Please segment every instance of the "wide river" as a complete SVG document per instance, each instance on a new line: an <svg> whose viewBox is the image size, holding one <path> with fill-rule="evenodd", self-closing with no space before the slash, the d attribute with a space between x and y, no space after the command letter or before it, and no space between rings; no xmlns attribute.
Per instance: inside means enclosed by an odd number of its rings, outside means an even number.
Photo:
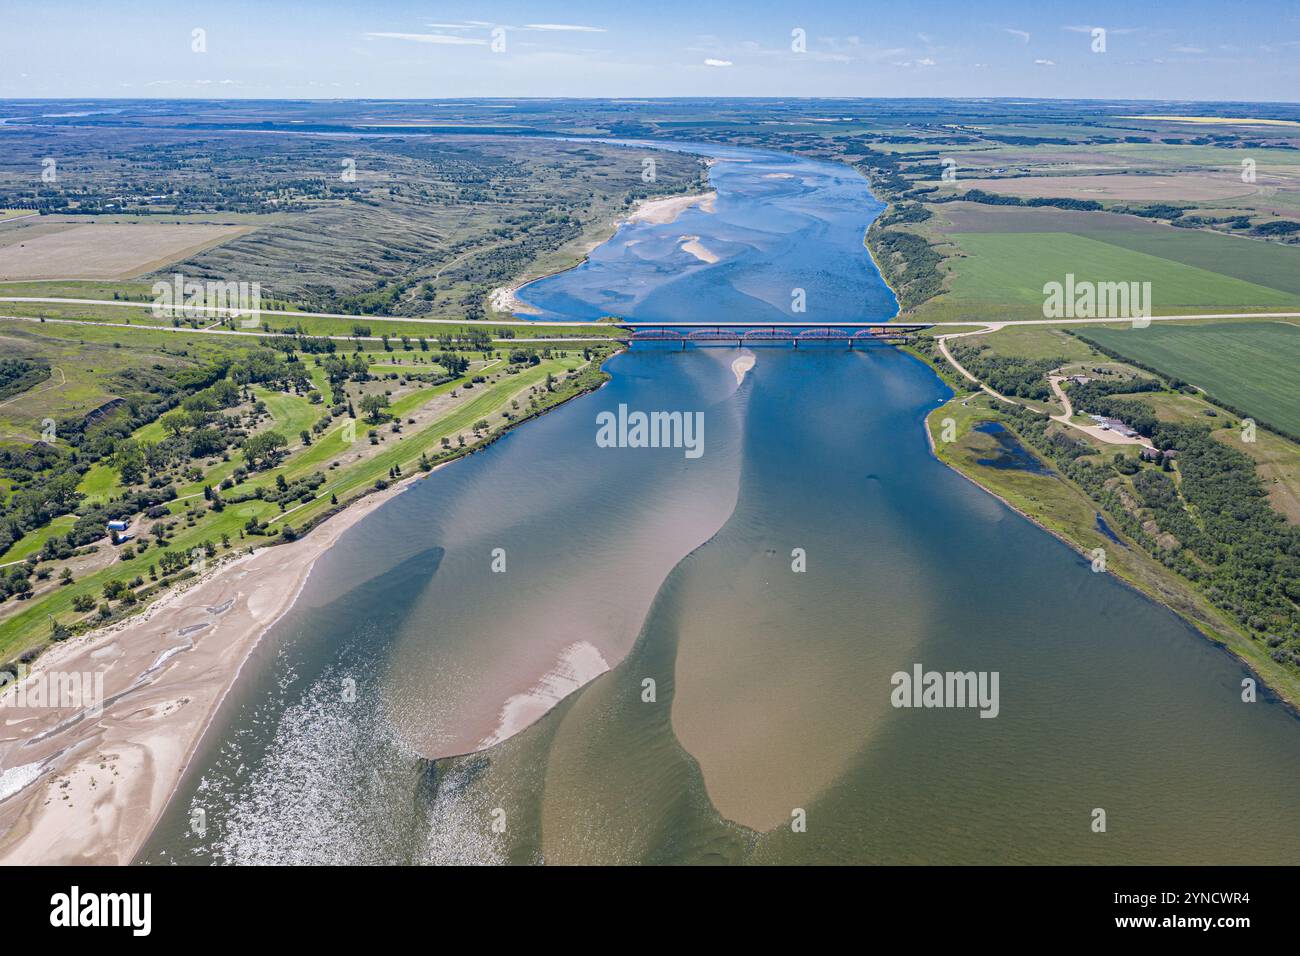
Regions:
<svg viewBox="0 0 1300 956"><path fill-rule="evenodd" d="M1141 597L937 461L928 448L921 421L947 390L924 365L884 345L849 351L842 347L673 350L639 346L607 363L613 381L420 482L357 524L316 566L298 603L264 639L141 859L147 862L436 863L440 862L1291 863L1300 857L1300 723L1265 690L1257 704L1240 699L1245 669L1163 608ZM716 201L686 210L674 222L626 224L581 267L526 287L520 297L552 319L617 313L634 319L711 318L752 322L888 318L897 307L861 243L880 206L857 174L842 166L757 151L697 146L711 157ZM997 717L969 708L894 708L891 674L928 670L997 673ZM680 411L704 422L699 456L680 448L601 447L596 418L623 405L634 411ZM732 362L752 355L757 363L740 382Z"/></svg>

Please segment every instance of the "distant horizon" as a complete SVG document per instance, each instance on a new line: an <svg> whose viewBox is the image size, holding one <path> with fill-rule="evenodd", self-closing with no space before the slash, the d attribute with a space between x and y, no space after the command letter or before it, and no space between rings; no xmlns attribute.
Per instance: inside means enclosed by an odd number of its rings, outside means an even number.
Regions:
<svg viewBox="0 0 1300 956"><path fill-rule="evenodd" d="M458 96L436 97L358 96L314 97L310 96L69 96L0 97L2 103L80 102L212 102L403 103L522 102L770 102L793 101L869 102L946 101L975 103L979 102L1137 103L1165 103L1270 106L1300 106L1300 100L1271 100L1146 97L1111 97L1065 96L1043 97L1012 95L984 96L846 96L836 95L680 96Z"/></svg>
<svg viewBox="0 0 1300 956"><path fill-rule="evenodd" d="M1231 16L1215 0L1186 0L1154 10L1118 0L1088 2L996 0L977 5L945 0L865 10L847 0L825 0L811 8L760 0L720 0L712 5L666 0L647 6L576 0L417 4L409 0L379 0L362 6L336 0L289 5L237 1L187 10L155 0L128 0L103 9L74 0L53 0L6 10L7 35L17 39L0 67L0 99L206 98L218 90L230 99L452 99L589 98L596 88L604 99L668 99L707 90L721 98L1016 98L1030 91L1035 99L1225 102L1273 102L1300 87L1300 11L1292 0L1262 0Z"/></svg>

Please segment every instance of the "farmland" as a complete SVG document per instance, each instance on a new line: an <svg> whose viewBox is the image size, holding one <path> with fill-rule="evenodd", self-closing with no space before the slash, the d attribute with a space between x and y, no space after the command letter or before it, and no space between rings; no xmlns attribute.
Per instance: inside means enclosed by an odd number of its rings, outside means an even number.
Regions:
<svg viewBox="0 0 1300 956"><path fill-rule="evenodd" d="M917 231L945 253L941 292L918 308L916 314L929 320L1040 318L1046 282L1063 282L1068 273L1080 281L1150 282L1153 315L1224 311L1279 311L1300 308L1300 246L1260 242L1209 231L1194 231L1111 213L1041 208L987 206L973 203L952 203L936 206L937 214Z"/></svg>
<svg viewBox="0 0 1300 956"><path fill-rule="evenodd" d="M25 223L14 227L14 241L0 248L0 280L80 278L120 279L148 273L238 236L248 230L237 226L182 224L90 224L73 225L23 241Z"/></svg>
<svg viewBox="0 0 1300 956"><path fill-rule="evenodd" d="M1220 402L1294 435L1300 435L1300 396L1296 389L1296 371L1300 366L1300 326L1276 322L1190 325L1158 324L1142 329L1093 328L1077 334L1116 354L1195 385Z"/></svg>

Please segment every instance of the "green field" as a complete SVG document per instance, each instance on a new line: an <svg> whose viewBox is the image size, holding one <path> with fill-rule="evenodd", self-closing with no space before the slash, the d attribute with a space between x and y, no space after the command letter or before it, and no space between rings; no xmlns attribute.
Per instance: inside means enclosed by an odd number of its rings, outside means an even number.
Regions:
<svg viewBox="0 0 1300 956"><path fill-rule="evenodd" d="M1208 308L1235 309L1245 306L1300 308L1300 295L1089 237L1063 233L961 233L952 237L968 257L957 260L955 280L947 297L954 303L985 305L991 309L1006 308L1025 318L1030 311L1040 316L1046 282L1064 282L1066 274L1074 274L1076 282L1151 282L1152 311L1157 314ZM1226 239L1229 243L1245 241Z"/></svg>
<svg viewBox="0 0 1300 956"><path fill-rule="evenodd" d="M1080 233L1091 239L1224 275L1288 293L1300 299L1300 247L1286 246L1189 229L1154 228L1150 229L1112 230Z"/></svg>
<svg viewBox="0 0 1300 956"><path fill-rule="evenodd" d="M1200 387L1217 400L1291 434L1300 434L1300 395L1296 388L1296 371L1300 366L1300 326L1279 322L1246 322L1229 324L1177 325L1156 323L1144 329L1089 328L1082 334L1124 357Z"/></svg>

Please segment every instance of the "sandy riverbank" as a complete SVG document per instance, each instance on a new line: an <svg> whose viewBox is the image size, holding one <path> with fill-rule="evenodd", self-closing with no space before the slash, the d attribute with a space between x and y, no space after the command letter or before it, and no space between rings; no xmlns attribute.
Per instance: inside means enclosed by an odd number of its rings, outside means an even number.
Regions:
<svg viewBox="0 0 1300 956"><path fill-rule="evenodd" d="M639 201L630 214L614 222L613 233L624 224L639 223L668 224L675 222L686 209L696 206L708 214L715 211L716 192L704 193L644 200ZM608 237L589 242L580 261L546 274L494 289L489 296L490 308L496 312L514 315L541 315L542 311L520 300L518 293L525 286L581 266L596 248L608 241ZM699 237L685 237L683 249L703 261L710 263L718 261L718 257L699 242Z"/></svg>
<svg viewBox="0 0 1300 956"><path fill-rule="evenodd" d="M493 310L509 314L540 315L541 311L517 298L517 294L523 283L514 285L495 288L490 294L490 305Z"/></svg>
<svg viewBox="0 0 1300 956"><path fill-rule="evenodd" d="M660 225L675 222L687 209L698 205L702 212L714 213L717 195L716 191L703 193L646 200L642 200L624 221L628 223L648 223Z"/></svg>
<svg viewBox="0 0 1300 956"><path fill-rule="evenodd" d="M370 495L327 520L296 542L263 549L225 561L185 588L166 595L140 615L57 646L38 659L28 682L59 674L103 674L104 709L97 717L74 707L16 707L13 688L0 701L0 779L11 793L0 804L0 864L125 864L131 862L163 812L211 720L246 659L267 629L292 607L314 563L344 532L408 485L402 483Z"/></svg>
<svg viewBox="0 0 1300 956"><path fill-rule="evenodd" d="M712 264L720 261L720 257L702 243L699 236L682 236L680 240L680 248L702 262Z"/></svg>

